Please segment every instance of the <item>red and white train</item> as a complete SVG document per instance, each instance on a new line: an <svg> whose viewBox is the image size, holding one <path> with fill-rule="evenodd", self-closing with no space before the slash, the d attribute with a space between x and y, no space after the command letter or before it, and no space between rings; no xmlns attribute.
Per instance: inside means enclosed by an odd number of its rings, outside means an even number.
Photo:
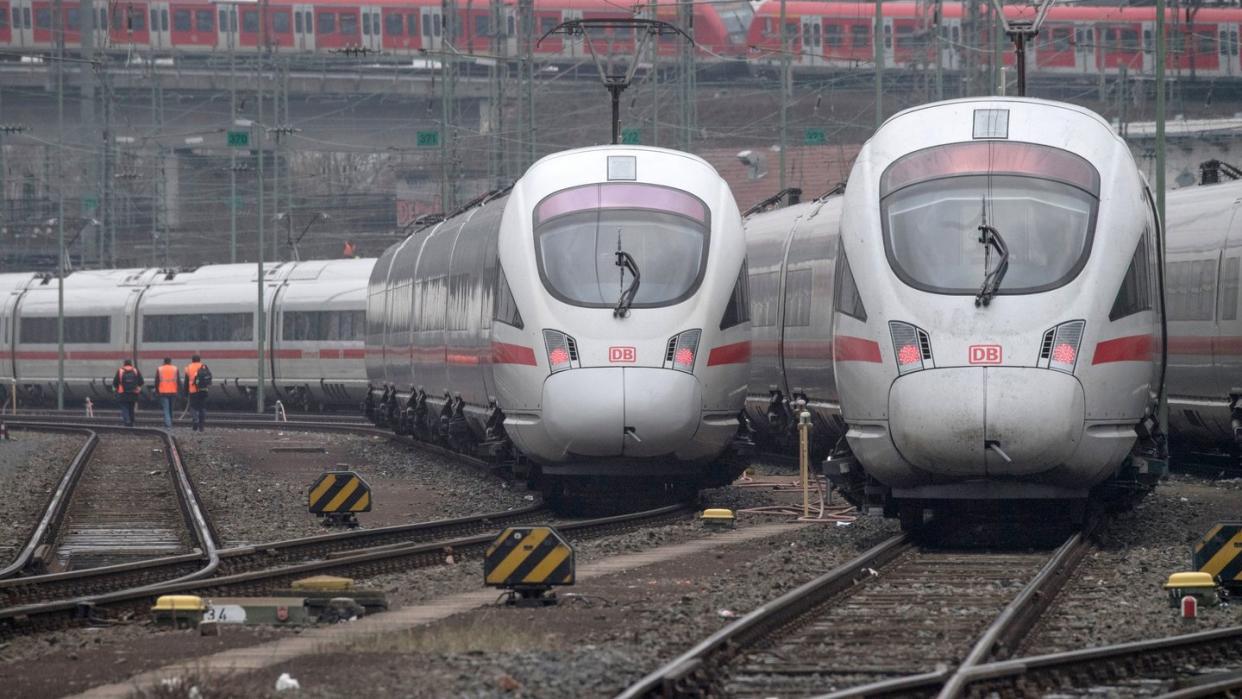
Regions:
<svg viewBox="0 0 1242 699"><path fill-rule="evenodd" d="M153 51L163 54L198 55L253 49L266 41L277 54L319 53L355 49L409 56L444 47L446 23L441 0L332 0L249 2L241 0L99 0L96 4L94 45L118 52ZM1135 76L1155 72L1154 9L1150 7L1062 6L1052 8L1042 31L1028 51L1032 74L1115 74L1124 69ZM890 69L933 66L938 49L944 70L961 70L966 53L990 45L991 28L981 21L970 30L966 3L945 2L938 11L931 3L889 2L882 4L884 64ZM799 69L838 69L871 65L874 60L874 3L795 0L785 5L793 65ZM778 1L725 0L694 4L694 33L702 62L779 61L781 48ZM1239 41L1242 8L1203 8L1190 15L1170 10L1167 16L1168 68L1209 78L1242 75ZM15 58L25 52L44 52L54 48L53 0L0 0L0 49ZM517 0L504 0L502 27L494 27L488 2L459 2L454 49L466 53L488 53L497 31L503 38L508 55L517 54ZM607 0L536 0L534 33L539 37L562 21L577 18L651 17L651 3L618 3ZM585 49L581 40L552 36L534 48L540 59L581 58ZM85 23L78 0L65 0L62 7L66 46L78 47ZM595 38L606 39L623 51L634 37L620 29L597 28ZM656 0L656 18L677 22L676 0ZM672 57L678 48L675 39L662 39L661 53ZM1011 18L1032 12L1030 5L1005 8ZM1014 57L1006 42L1004 63L1012 66Z"/></svg>

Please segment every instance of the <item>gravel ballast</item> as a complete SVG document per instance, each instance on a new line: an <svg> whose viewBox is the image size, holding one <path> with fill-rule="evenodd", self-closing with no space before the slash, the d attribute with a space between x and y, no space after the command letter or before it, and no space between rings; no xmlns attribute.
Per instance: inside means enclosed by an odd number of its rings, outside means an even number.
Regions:
<svg viewBox="0 0 1242 699"><path fill-rule="evenodd" d="M357 516L362 527L375 527L499 511L530 505L535 497L522 487L447 456L435 455L379 437L341 433L313 433L272 430L210 429L203 433L180 431L177 436L185 461L225 546L245 545L320 534L325 531L318 518L307 512L307 494L313 482L326 470L340 466L357 471L371 486L373 511Z"/></svg>
<svg viewBox="0 0 1242 699"><path fill-rule="evenodd" d="M17 555L35 527L60 479L71 461L85 443L86 435L31 432L23 430L12 430L13 440L0 441L0 488L6 495L0 499L0 568L8 564Z"/></svg>

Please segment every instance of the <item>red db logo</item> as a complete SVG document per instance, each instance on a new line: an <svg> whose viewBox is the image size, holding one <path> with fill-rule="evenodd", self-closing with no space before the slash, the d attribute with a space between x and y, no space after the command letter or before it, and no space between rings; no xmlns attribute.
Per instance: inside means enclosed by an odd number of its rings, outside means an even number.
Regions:
<svg viewBox="0 0 1242 699"><path fill-rule="evenodd" d="M969 363L972 365L996 365L1002 363L1002 349L1000 345L973 345L969 347Z"/></svg>
<svg viewBox="0 0 1242 699"><path fill-rule="evenodd" d="M636 348L627 346L613 346L609 348L609 361L612 363L632 363L636 362Z"/></svg>

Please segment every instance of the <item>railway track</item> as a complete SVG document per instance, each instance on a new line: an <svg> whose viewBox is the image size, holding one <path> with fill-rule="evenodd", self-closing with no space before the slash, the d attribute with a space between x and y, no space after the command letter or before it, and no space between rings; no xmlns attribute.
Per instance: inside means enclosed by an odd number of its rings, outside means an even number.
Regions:
<svg viewBox="0 0 1242 699"><path fill-rule="evenodd" d="M973 551L920 546L906 534L894 536L847 563L742 617L627 689L621 697L728 695L770 697L828 694L834 697L935 695L943 690L951 697L962 689L958 672L966 672L993 657L1006 657L1041 615L1089 547L1086 534L1079 531L1053 552Z"/></svg>
<svg viewBox="0 0 1242 699"><path fill-rule="evenodd" d="M546 512L536 507L518 512L387 528L408 530L403 533L381 530L322 535L261 546L221 551L221 569L211 578L158 583L93 595L35 601L50 588L38 582L26 592L25 601L14 604L6 601L0 611L0 636L59 628L77 623L145 613L156 596L167 594L234 595L265 595L275 589L288 588L293 581L311 575L324 574L364 577L446 564L449 553L456 562L480 558L500 527L512 524L539 521ZM632 514L555 524L559 532L574 542L682 519L693 513L689 506L675 505ZM364 547L357 546L359 536L372 534L405 536L404 540L384 543L378 538L368 538ZM410 528L421 532L424 540L410 541ZM467 534L462 532L472 529L482 533ZM25 581L13 580L10 588Z"/></svg>
<svg viewBox="0 0 1242 699"><path fill-rule="evenodd" d="M87 442L71 462L17 560L0 572L0 586L22 584L17 576L43 567L58 571L46 577L73 579L87 569L145 567L149 561L173 557L195 562L176 576L185 579L213 574L218 563L216 537L171 434L157 429L70 425L56 425L49 428L87 434ZM27 423L9 423L15 428L46 429L50 426Z"/></svg>

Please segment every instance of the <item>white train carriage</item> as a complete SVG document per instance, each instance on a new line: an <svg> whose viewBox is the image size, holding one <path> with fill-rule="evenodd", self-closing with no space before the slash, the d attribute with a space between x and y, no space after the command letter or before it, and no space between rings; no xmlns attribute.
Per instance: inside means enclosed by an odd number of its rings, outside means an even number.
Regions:
<svg viewBox="0 0 1242 699"><path fill-rule="evenodd" d="M889 119L861 150L840 207L840 245L831 244L838 228L832 202L811 204L748 219L753 269L757 342L778 342L754 373L750 414L780 428L780 404L804 398L821 418L829 441L840 434L832 421L834 398L847 429L825 471L851 498L917 525L926 510L1015 501L1084 503L1097 485L1118 478L1148 487L1164 453L1152 436L1163 368L1157 225L1150 194L1125 144L1099 116L1074 106L1029 99L992 98L951 101L908 110ZM828 375L812 380L796 376L799 333L818 343L812 363ZM816 241L818 271L797 253L800 234ZM831 327L813 310L832 301ZM810 283L813 309L801 310ZM773 283L757 281L755 273L777 275ZM806 282L795 275L804 266L812 271Z"/></svg>
<svg viewBox="0 0 1242 699"><path fill-rule="evenodd" d="M554 500L579 486L621 482L656 489L730 479L734 471L717 460L735 438L744 401L750 346L743 239L737 207L726 184L707 163L692 155L659 149L610 146L574 150L546 157L531 167L507 194L497 196L387 250L372 275L368 303L367 367L374 388L372 413L380 422L464 448L506 449L510 444L535 463L546 493Z"/></svg>
<svg viewBox="0 0 1242 699"><path fill-rule="evenodd" d="M1236 451L1242 431L1242 321L1239 317L1239 271L1242 261L1242 217L1237 216L1242 195L1242 182L1181 189L1169 194L1166 204L1169 236L1166 275L1169 339L1168 395L1170 427L1179 445L1218 448Z"/></svg>
<svg viewBox="0 0 1242 699"><path fill-rule="evenodd" d="M325 406L359 406L366 397L368 385L364 362L366 282L375 264L375 258L366 259L299 262L292 268L276 290L272 305L278 312L273 321L272 381L280 397L289 408L308 409Z"/></svg>

